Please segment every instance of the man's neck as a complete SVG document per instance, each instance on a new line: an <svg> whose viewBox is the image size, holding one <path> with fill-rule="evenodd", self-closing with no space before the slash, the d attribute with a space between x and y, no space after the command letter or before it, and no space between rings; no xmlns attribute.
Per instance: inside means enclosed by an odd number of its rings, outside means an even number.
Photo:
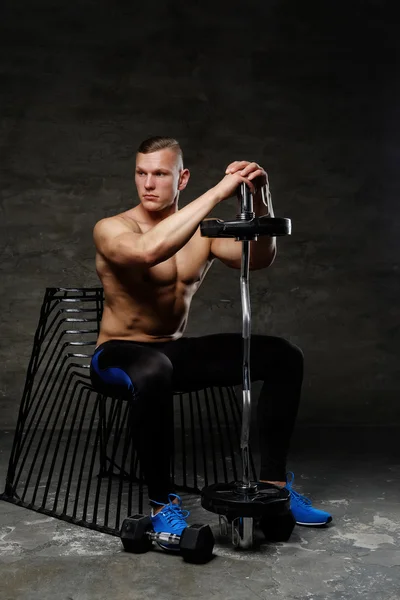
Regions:
<svg viewBox="0 0 400 600"><path fill-rule="evenodd" d="M157 224L178 211L177 202L172 205L161 211L148 211L144 209L142 205L135 207L135 215L145 222L151 225L155 225Z"/></svg>

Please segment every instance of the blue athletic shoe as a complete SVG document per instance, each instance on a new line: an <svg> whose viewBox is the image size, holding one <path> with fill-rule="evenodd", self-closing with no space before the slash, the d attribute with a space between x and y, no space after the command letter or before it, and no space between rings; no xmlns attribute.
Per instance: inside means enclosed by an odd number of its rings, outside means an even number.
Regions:
<svg viewBox="0 0 400 600"><path fill-rule="evenodd" d="M291 511L298 525L308 526L312 526L316 527L325 525L332 521L332 516L326 512L312 507L310 500L292 489L294 481L294 474L289 471L286 487L290 493L290 505Z"/></svg>
<svg viewBox="0 0 400 600"><path fill-rule="evenodd" d="M181 535L184 529L188 526L186 520L190 513L186 510L182 510L182 500L177 494L169 494L168 499L170 504L164 505L160 503L155 503L164 507L155 515L151 514L151 518L154 532L163 532L177 535ZM159 541L157 542L159 546L165 549L179 551L179 545L174 545ZM178 503L174 503L173 500L178 500Z"/></svg>

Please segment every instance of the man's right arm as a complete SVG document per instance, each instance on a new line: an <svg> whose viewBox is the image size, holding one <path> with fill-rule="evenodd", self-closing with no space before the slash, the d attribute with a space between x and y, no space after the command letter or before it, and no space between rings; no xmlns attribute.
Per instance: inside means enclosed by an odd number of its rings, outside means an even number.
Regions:
<svg viewBox="0 0 400 600"><path fill-rule="evenodd" d="M133 264L152 267L176 254L190 239L196 231L200 223L211 211L217 205L221 198L213 188L186 206L162 221L145 233L141 233L139 226L133 220L130 225L123 223L121 219L103 219L96 224L93 235L97 250L113 263L125 266Z"/></svg>
<svg viewBox="0 0 400 600"><path fill-rule="evenodd" d="M214 187L184 207L163 220L147 232L142 234L138 225L133 224L134 231L119 220L105 219L96 224L94 231L94 238L97 249L108 259L116 264L125 265L135 264L149 267L154 266L166 260L178 252L192 237L203 220L220 201L231 196L242 181L249 181L236 173L231 175L227 175Z"/></svg>
<svg viewBox="0 0 400 600"><path fill-rule="evenodd" d="M94 239L96 247L100 253L113 263L123 266L128 266L134 264L150 267L166 260L172 256L185 245L194 234L202 221L218 203L221 199L217 191L212 188L204 194L173 214L163 220L146 233L141 233L138 225L132 221L132 226L128 226L119 219L104 219L98 222L94 229Z"/></svg>

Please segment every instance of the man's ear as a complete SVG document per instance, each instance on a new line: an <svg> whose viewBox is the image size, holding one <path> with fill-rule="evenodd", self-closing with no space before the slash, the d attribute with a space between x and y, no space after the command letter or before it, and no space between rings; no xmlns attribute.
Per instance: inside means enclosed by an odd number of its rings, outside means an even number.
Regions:
<svg viewBox="0 0 400 600"><path fill-rule="evenodd" d="M180 191L184 190L186 187L190 178L190 173L189 169L183 169L181 173L180 173L178 189Z"/></svg>

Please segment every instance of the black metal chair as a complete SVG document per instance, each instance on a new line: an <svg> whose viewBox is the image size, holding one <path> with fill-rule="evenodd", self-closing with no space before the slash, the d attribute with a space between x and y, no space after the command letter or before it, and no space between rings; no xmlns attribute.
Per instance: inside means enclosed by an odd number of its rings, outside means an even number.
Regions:
<svg viewBox="0 0 400 600"><path fill-rule="evenodd" d="M120 398L103 396L93 389L89 375L90 360L96 343L103 309L103 288L47 288L44 296L22 397L4 491L0 499L67 521L104 532L118 535L122 520L134 512L142 512L147 491L129 427L129 402ZM241 406L233 387L207 389L190 393L174 392L174 452L171 468L171 474L177 490L197 494L203 486L218 482L228 482L238 478L238 467L241 463L240 446ZM251 459L252 475L256 478L254 463Z"/></svg>

